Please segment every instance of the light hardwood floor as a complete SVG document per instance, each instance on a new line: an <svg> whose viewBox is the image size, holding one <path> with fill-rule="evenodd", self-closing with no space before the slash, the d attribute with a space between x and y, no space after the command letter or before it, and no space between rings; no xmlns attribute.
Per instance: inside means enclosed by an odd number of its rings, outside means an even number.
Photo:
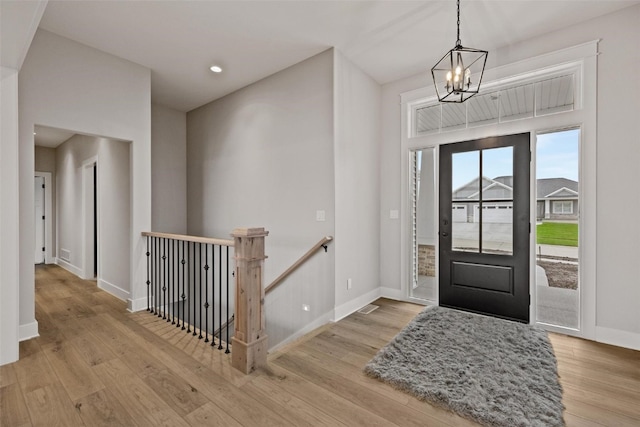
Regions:
<svg viewBox="0 0 640 427"><path fill-rule="evenodd" d="M404 326L422 307L411 304L382 299L377 302L380 308L368 315L354 314L335 324L329 325L270 355L270 368L245 377L230 367L229 356L146 312L132 314L126 312L124 303L97 289L94 282L82 281L56 266L38 266L36 270L36 312L41 334L39 338L21 343L19 362L0 367L0 426L116 426L205 426L210 425L233 426L393 426L430 425L471 426L476 424L395 390L362 374L363 365ZM551 334L551 340L555 349L564 393L565 419L569 426L640 426L640 353L559 335Z"/></svg>

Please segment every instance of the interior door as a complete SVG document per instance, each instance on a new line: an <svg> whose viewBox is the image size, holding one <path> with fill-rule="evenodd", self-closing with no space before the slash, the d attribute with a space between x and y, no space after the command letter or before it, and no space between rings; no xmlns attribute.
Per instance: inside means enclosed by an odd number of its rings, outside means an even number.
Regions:
<svg viewBox="0 0 640 427"><path fill-rule="evenodd" d="M34 213L35 223L35 264L40 264L45 262L45 205L44 186L45 184L43 176L35 176L34 197L34 205L35 209Z"/></svg>
<svg viewBox="0 0 640 427"><path fill-rule="evenodd" d="M495 137L444 145L440 147L439 234L439 301L440 305L529 323L529 298L530 174L530 133L514 135Z"/></svg>

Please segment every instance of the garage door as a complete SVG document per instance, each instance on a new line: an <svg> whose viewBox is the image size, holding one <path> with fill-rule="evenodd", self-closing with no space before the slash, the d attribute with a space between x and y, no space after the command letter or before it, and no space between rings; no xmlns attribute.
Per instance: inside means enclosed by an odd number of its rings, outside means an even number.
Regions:
<svg viewBox="0 0 640 427"><path fill-rule="evenodd" d="M453 222L462 222L466 223L468 221L467 216L466 206L464 205L453 205L452 208L452 218Z"/></svg>
<svg viewBox="0 0 640 427"><path fill-rule="evenodd" d="M483 205L483 223L513 223L513 211L511 203L504 203L502 204L487 204ZM474 222L479 222L480 218L477 204L474 208Z"/></svg>

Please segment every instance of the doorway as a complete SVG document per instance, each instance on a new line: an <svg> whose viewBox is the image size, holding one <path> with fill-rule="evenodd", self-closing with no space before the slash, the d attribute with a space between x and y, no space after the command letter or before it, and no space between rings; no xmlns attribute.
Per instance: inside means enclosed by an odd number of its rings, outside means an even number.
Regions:
<svg viewBox="0 0 640 427"><path fill-rule="evenodd" d="M98 246L98 230L99 228L98 223L99 219L98 214L98 190L97 157L93 157L83 163L83 179L82 183L83 187L83 232L84 258L83 279L94 279L98 278Z"/></svg>
<svg viewBox="0 0 640 427"><path fill-rule="evenodd" d="M465 310L528 323L530 314L529 273L530 200L530 133L487 138L457 143L442 145L440 150L438 236L439 250L439 305Z"/></svg>
<svg viewBox="0 0 640 427"><path fill-rule="evenodd" d="M35 234L35 264L45 264L45 229L46 231L45 222L45 201L46 203L45 194L45 178L42 176L35 176L34 197L34 209L35 207L34 216L35 222L34 226Z"/></svg>

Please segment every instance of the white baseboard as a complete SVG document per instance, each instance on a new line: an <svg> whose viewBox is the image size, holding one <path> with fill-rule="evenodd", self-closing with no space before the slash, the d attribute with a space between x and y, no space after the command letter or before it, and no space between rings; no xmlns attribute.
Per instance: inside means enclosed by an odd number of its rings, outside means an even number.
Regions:
<svg viewBox="0 0 640 427"><path fill-rule="evenodd" d="M133 312L142 311L147 309L147 297L142 297L144 298L132 299L127 299L127 303L128 305L127 309L129 312Z"/></svg>
<svg viewBox="0 0 640 427"><path fill-rule="evenodd" d="M129 299L130 293L115 285L103 279L98 279L98 288L99 288L120 299L126 301Z"/></svg>
<svg viewBox="0 0 640 427"><path fill-rule="evenodd" d="M349 315L377 299L381 296L380 288L376 288L360 296L349 301L334 309L334 317L333 321L337 322L338 321Z"/></svg>
<svg viewBox="0 0 640 427"><path fill-rule="evenodd" d="M316 319L298 331L288 337L284 340L276 344L269 348L268 352L273 352L294 341L320 327L328 323L332 322L333 310Z"/></svg>
<svg viewBox="0 0 640 427"><path fill-rule="evenodd" d="M382 297L394 300L401 301L406 301L407 297L402 289L390 288L385 287L381 287L380 290L380 297Z"/></svg>
<svg viewBox="0 0 640 427"><path fill-rule="evenodd" d="M59 258L56 258L55 261L56 264L61 267L75 275L81 278L83 273L81 269L75 266L70 263Z"/></svg>
<svg viewBox="0 0 640 427"><path fill-rule="evenodd" d="M640 350L640 334L632 332L596 326L596 341L603 343L636 350Z"/></svg>
<svg viewBox="0 0 640 427"><path fill-rule="evenodd" d="M19 325L19 341L23 341L39 337L38 326L38 321L33 322L28 324L23 325Z"/></svg>

